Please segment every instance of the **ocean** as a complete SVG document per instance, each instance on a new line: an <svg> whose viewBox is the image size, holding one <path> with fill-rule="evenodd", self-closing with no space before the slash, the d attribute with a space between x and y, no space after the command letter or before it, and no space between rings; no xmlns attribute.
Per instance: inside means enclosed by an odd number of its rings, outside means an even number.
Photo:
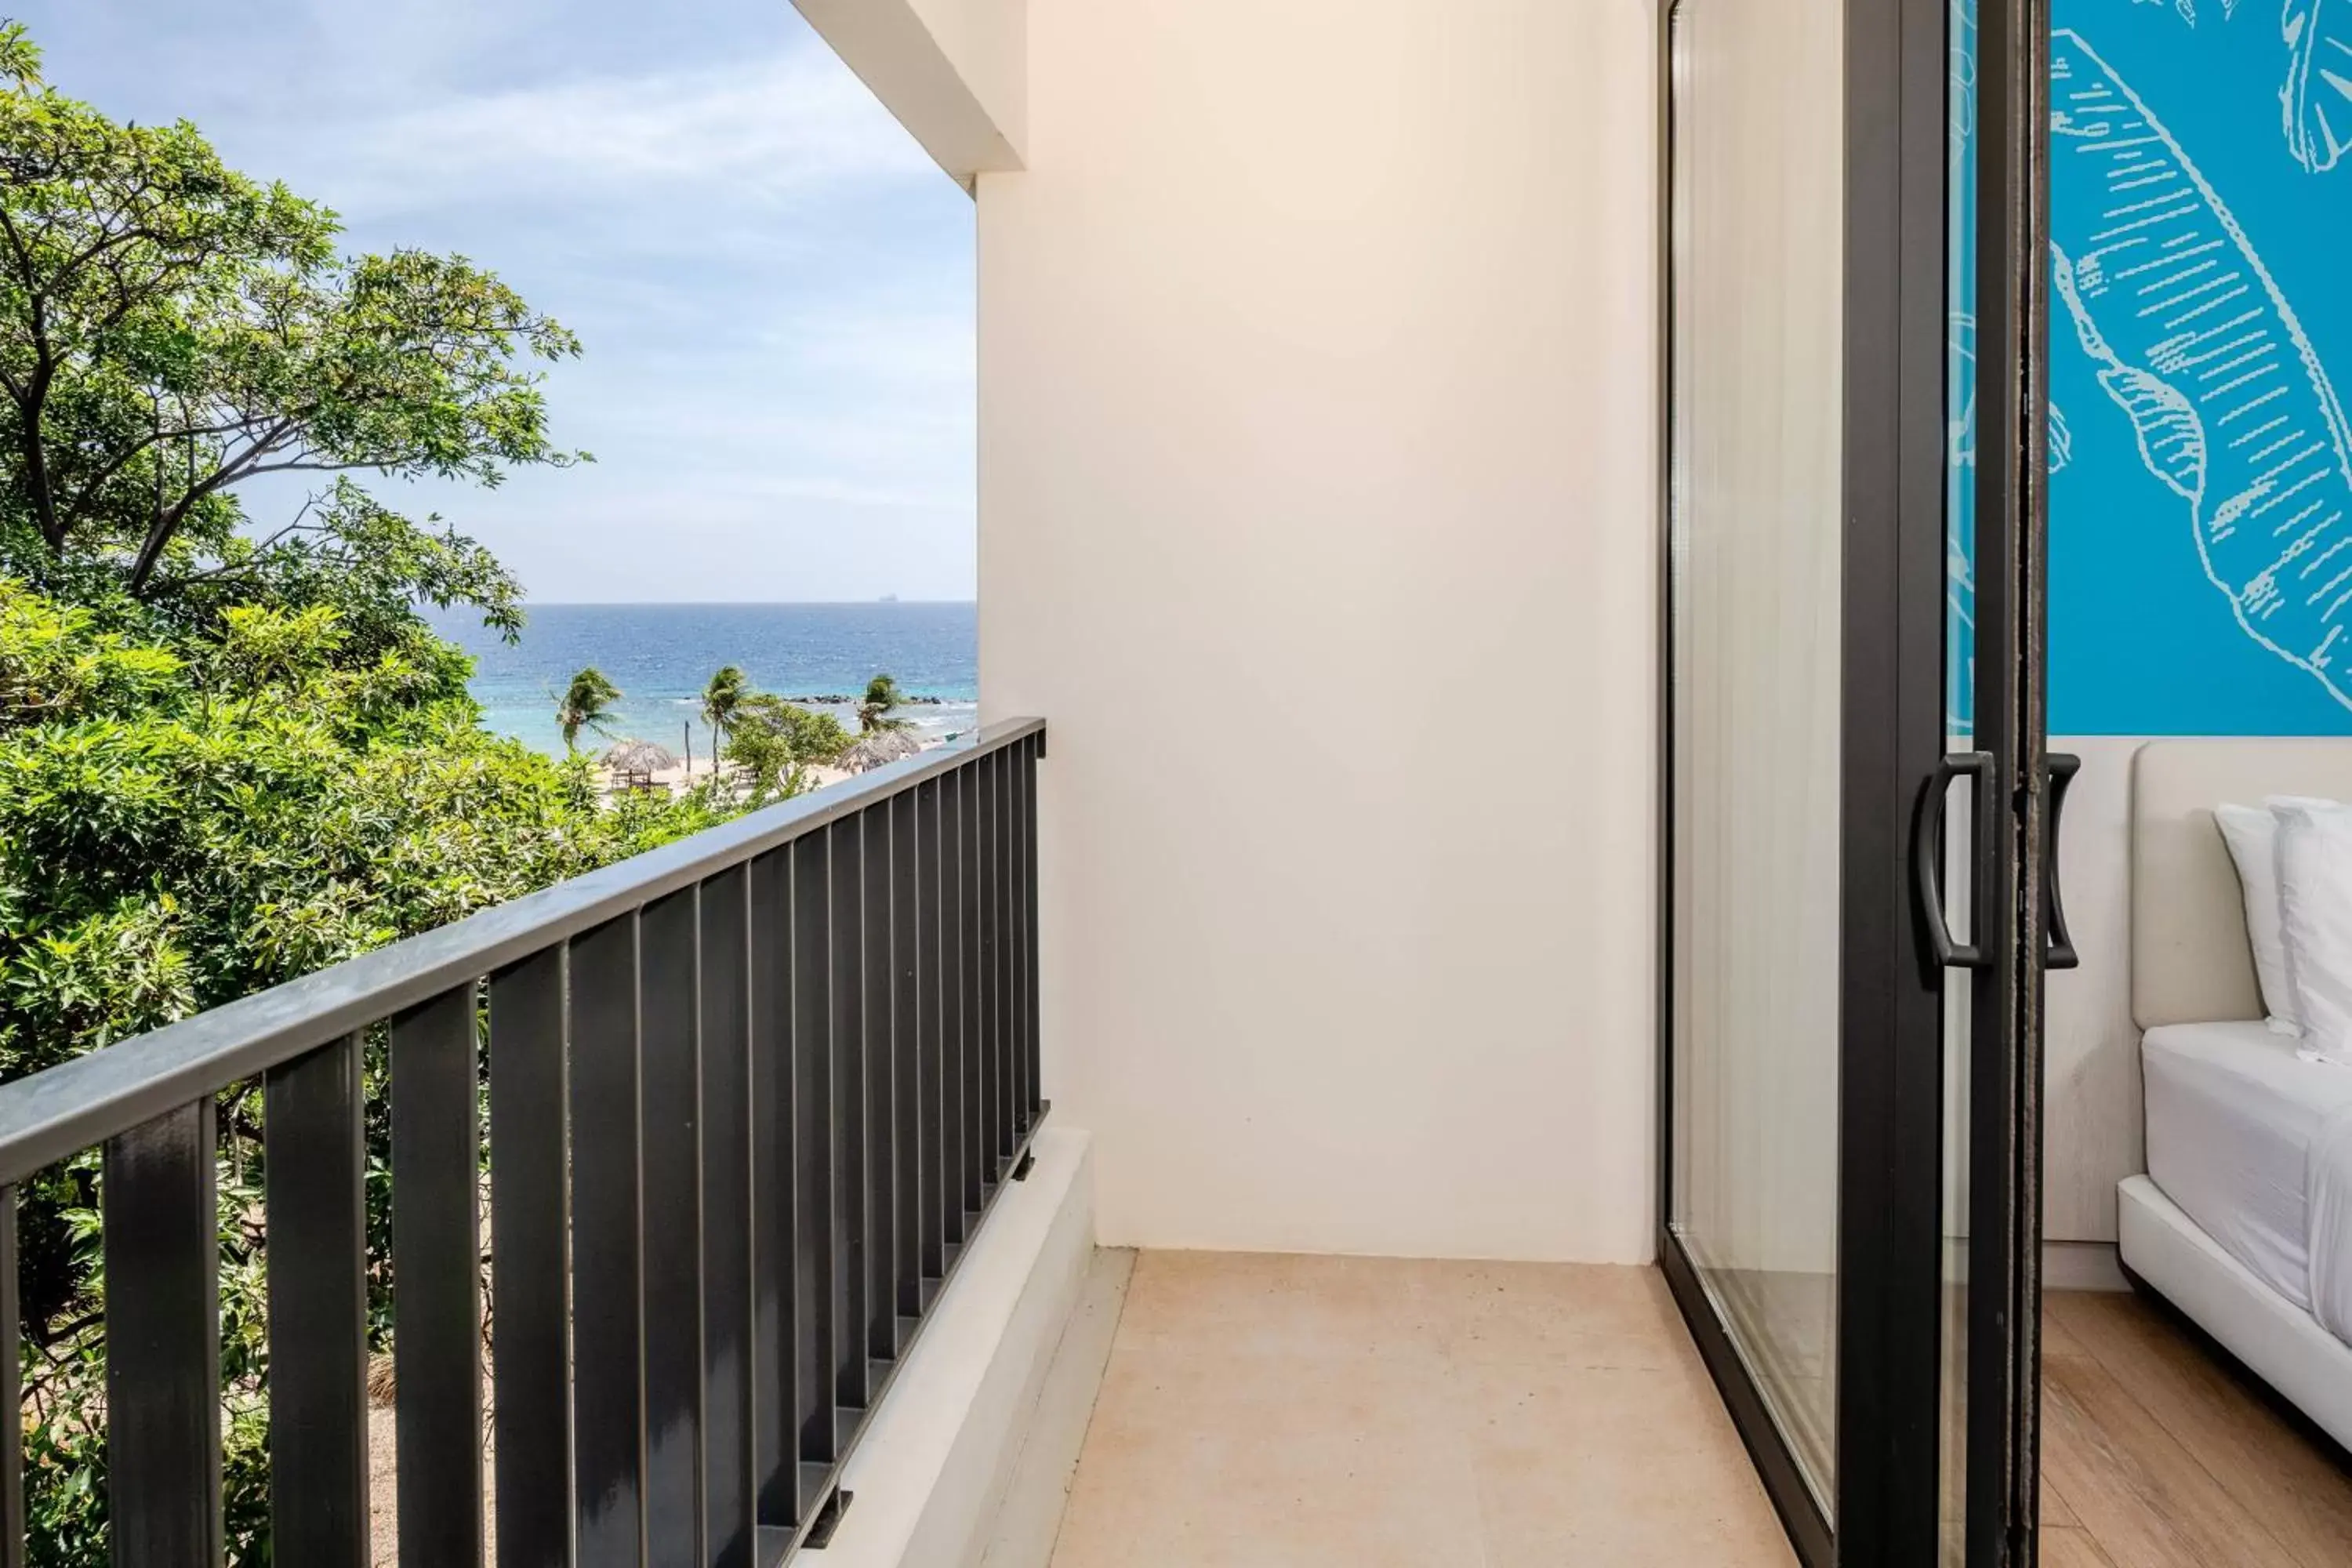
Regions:
<svg viewBox="0 0 2352 1568"><path fill-rule="evenodd" d="M699 715L699 695L712 673L730 662L741 667L753 688L792 698L857 695L875 674L891 674L907 695L938 700L908 705L903 715L929 734L961 731L974 724L977 709L976 606L971 603L877 603L857 604L629 605L544 605L531 607L520 642L508 646L470 614L435 613L435 630L475 657L472 689L488 728L552 755L564 751L553 710L572 675L584 667L597 667L623 690L607 737L593 741L597 751L619 738L646 739L677 752L690 721L695 755L706 756L710 736ZM829 706L854 731L854 705Z"/></svg>

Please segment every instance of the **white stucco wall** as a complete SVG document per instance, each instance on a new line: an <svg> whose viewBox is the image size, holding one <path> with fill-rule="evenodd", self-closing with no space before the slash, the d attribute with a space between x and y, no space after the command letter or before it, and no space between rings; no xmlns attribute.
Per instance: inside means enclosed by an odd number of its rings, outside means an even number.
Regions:
<svg viewBox="0 0 2352 1568"><path fill-rule="evenodd" d="M1053 725L1042 784L1044 1020L1055 1116L1094 1132L1103 1243L1609 1260L1646 1258L1654 1224L1654 18L1640 0L1028 0L1024 170L980 175L982 674L988 714L1044 713Z"/></svg>

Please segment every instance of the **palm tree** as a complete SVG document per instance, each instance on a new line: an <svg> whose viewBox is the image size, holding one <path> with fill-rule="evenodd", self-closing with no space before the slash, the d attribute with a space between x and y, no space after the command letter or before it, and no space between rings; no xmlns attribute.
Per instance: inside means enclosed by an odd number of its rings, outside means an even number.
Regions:
<svg viewBox="0 0 2352 1568"><path fill-rule="evenodd" d="M712 732L714 758L723 746L725 735L749 690L745 677L739 667L728 665L716 671L707 685L701 698L702 714Z"/></svg>
<svg viewBox="0 0 2352 1568"><path fill-rule="evenodd" d="M891 716L905 700L893 677L887 674L877 674L869 681L856 711L861 732L903 730L908 727L908 721Z"/></svg>
<svg viewBox="0 0 2352 1568"><path fill-rule="evenodd" d="M572 678L557 708L556 716L568 752L576 750L576 735L583 727L602 734L622 691L594 666L579 670Z"/></svg>

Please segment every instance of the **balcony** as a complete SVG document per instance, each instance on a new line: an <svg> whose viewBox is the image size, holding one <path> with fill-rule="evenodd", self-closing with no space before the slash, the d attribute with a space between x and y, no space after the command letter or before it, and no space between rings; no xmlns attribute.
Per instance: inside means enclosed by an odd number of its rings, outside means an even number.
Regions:
<svg viewBox="0 0 2352 1568"><path fill-rule="evenodd" d="M1788 1549L1654 1273L1656 1194L1656 8L1498 1L1461 6L801 0L801 7L976 201L982 697L986 712L1052 715L988 730L975 749L915 760L0 1090L0 1183L102 1145L114 1344L118 1560L175 1568L221 1558L207 1100L268 1077L275 1561L305 1568L803 1563L804 1568L1780 1563ZM393 1131L391 1406L369 1410L359 1128L372 1113ZM371 1526L370 1418L391 1428L394 1529Z"/></svg>
<svg viewBox="0 0 2352 1568"><path fill-rule="evenodd" d="M1028 1176L1042 1120L1035 1004L1034 789L1044 724L998 724L969 744L916 757L0 1088L0 1321L16 1336L16 1185L56 1162L101 1149L110 1549L118 1564L216 1564L224 1552L216 1116L256 1077L265 1084L263 1203L236 1220L268 1238L268 1535L276 1562L329 1568L470 1564L501 1563L772 1564L831 1537L853 1495L842 1479L947 1289L970 1268L1003 1195ZM372 1530L369 1270L390 1262L395 1530ZM370 1256L366 1126L390 1121L390 1258ZM0 1457L0 1563L22 1561L23 1453Z"/></svg>
<svg viewBox="0 0 2352 1568"><path fill-rule="evenodd" d="M1037 1032L1036 802L1046 731L1022 721L0 1088L0 1179L98 1147L110 1324L110 1510L117 1563L216 1563L223 1556L220 1321L215 1262L215 1103L257 1075L265 1083L268 1281L269 1529L277 1561L313 1565L891 1563L1102 1568L1167 1563L1785 1563L1789 1548L1656 1272L1648 1268L1095 1248L1087 1136L1046 1130ZM392 1402L372 1412L364 1129L372 1115L391 1125ZM5 1496L21 1520L21 1457L10 1450Z"/></svg>

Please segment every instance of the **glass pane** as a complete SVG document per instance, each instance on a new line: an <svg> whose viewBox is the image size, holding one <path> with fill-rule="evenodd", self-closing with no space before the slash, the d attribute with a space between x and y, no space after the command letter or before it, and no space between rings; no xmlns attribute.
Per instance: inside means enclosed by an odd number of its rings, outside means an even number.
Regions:
<svg viewBox="0 0 2352 1568"><path fill-rule="evenodd" d="M1833 1514L1839 1028L1843 277L1843 0L1683 0L1675 21L1672 675L1675 756L1674 1223L1729 1334L1827 1513Z"/></svg>
<svg viewBox="0 0 2352 1568"><path fill-rule="evenodd" d="M1977 0L1951 0L1948 103L1948 206L1947 501L1946 731L1948 751L1971 750L1974 675L1976 363L1975 359ZM1966 1562L1969 1054L1972 996L1966 984L1944 987L1943 1205L1940 1439L1940 1537L1943 1563L1956 1566ZM1968 901L1970 813L1962 805L1947 810L1946 875L1948 918L1956 931L1975 929Z"/></svg>

